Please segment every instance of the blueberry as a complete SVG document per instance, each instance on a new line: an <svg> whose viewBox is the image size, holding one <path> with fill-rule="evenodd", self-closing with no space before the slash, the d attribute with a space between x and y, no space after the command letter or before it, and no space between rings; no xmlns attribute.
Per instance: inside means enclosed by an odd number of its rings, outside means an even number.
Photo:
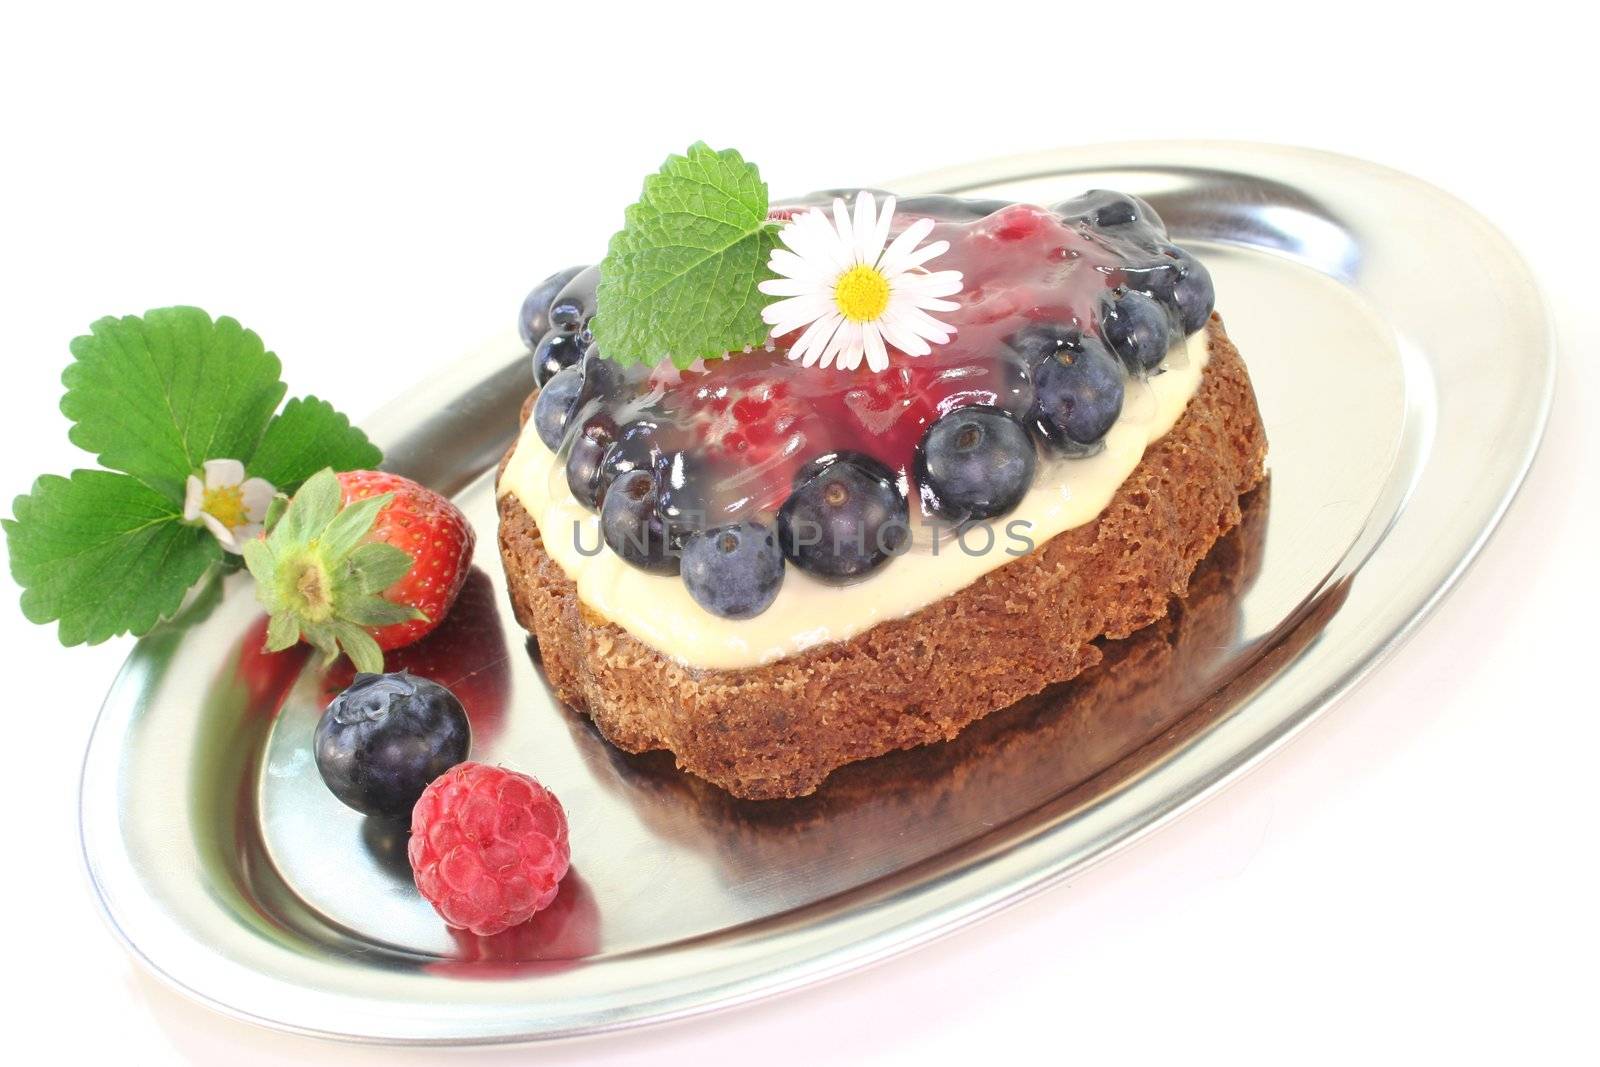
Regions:
<svg viewBox="0 0 1600 1067"><path fill-rule="evenodd" d="M704 455L691 450L678 450L662 453L656 463L660 478L658 485L658 508L675 535L682 537L711 525L724 525L728 520L719 509L714 518L712 512L720 504L730 504L738 511L744 500L724 501L718 499L717 493L731 483Z"/></svg>
<svg viewBox="0 0 1600 1067"><path fill-rule="evenodd" d="M620 476L635 470L654 471L663 457L658 442L658 423L651 419L643 418L629 423L621 428L614 443L604 457L601 476L603 483L607 486Z"/></svg>
<svg viewBox="0 0 1600 1067"><path fill-rule="evenodd" d="M598 267L589 267L570 279L557 295L550 306L549 315L550 328L558 332L576 335L584 328L585 324L594 313L599 275Z"/></svg>
<svg viewBox="0 0 1600 1067"><path fill-rule="evenodd" d="M1171 269L1164 281L1169 282L1156 294L1176 309L1181 328L1186 335L1196 332L1206 324L1214 307L1215 299L1214 285L1207 268L1187 252L1173 245L1161 246L1162 253L1171 262Z"/></svg>
<svg viewBox="0 0 1600 1067"><path fill-rule="evenodd" d="M908 507L892 469L862 453L843 451L824 455L803 466L795 478L795 489L779 510L780 543L786 557L798 567L824 580L844 582L869 573L897 553L909 538Z"/></svg>
<svg viewBox="0 0 1600 1067"><path fill-rule="evenodd" d="M554 274L545 279L528 294L521 307L518 323L519 333L524 344L531 350L537 342L550 328L549 314L551 306L562 289L586 268L582 266L576 266Z"/></svg>
<svg viewBox="0 0 1600 1067"><path fill-rule="evenodd" d="M616 439L617 430L613 419L603 414L598 414L585 423L579 433L573 438L565 469L568 486L576 500L591 510L598 510L606 488L603 479L603 462L607 452Z"/></svg>
<svg viewBox="0 0 1600 1067"><path fill-rule="evenodd" d="M579 403L583 405L599 404L621 398L629 381L628 370L601 355L597 346L590 345L585 351L580 367L583 377L583 387L579 395Z"/></svg>
<svg viewBox="0 0 1600 1067"><path fill-rule="evenodd" d="M1066 218L1083 221L1097 229L1114 229L1140 224L1158 232L1164 232L1164 224L1152 207L1140 198L1131 195L1097 189L1056 205L1054 210Z"/></svg>
<svg viewBox="0 0 1600 1067"><path fill-rule="evenodd" d="M1127 290L1109 295L1102 301L1100 312L1100 332L1109 346L1123 361L1131 373L1142 373L1154 370L1165 357L1174 339L1175 327L1173 317L1153 295L1135 290Z"/></svg>
<svg viewBox="0 0 1600 1067"><path fill-rule="evenodd" d="M1172 290L1178 279L1177 265L1167 258L1163 257L1153 262L1131 263L1120 268L1120 282L1123 288L1152 294L1161 302L1170 304Z"/></svg>
<svg viewBox="0 0 1600 1067"><path fill-rule="evenodd" d="M916 450L914 465L921 498L932 513L951 520L985 519L1005 513L1017 505L1032 483L1036 460L1033 442L1024 428L1007 413L995 407L972 405L949 411L930 426Z"/></svg>
<svg viewBox="0 0 1600 1067"><path fill-rule="evenodd" d="M467 759L470 747L470 726L462 705L448 689L432 681L405 673L357 674L352 684L332 700L313 734L315 761L324 782L341 802L365 814L391 818L406 818L427 785L442 773Z"/></svg>
<svg viewBox="0 0 1600 1067"><path fill-rule="evenodd" d="M534 408L533 417L536 431L541 441L553 451L559 450L563 440L567 422L575 406L582 383L582 373L577 367L569 367L556 374L541 386Z"/></svg>
<svg viewBox="0 0 1600 1067"><path fill-rule="evenodd" d="M1122 367L1097 339L1085 336L1077 338L1046 359L1035 370L1036 400L1035 425L1043 436L1062 451L1084 455L1100 442L1120 415L1125 392L1125 377Z"/></svg>
<svg viewBox="0 0 1600 1067"><path fill-rule="evenodd" d="M1069 346L1077 346L1083 334L1081 328L1073 323L1043 322L1030 324L1007 339L1006 344L1014 350L1028 366L1035 367L1046 358Z"/></svg>
<svg viewBox="0 0 1600 1067"><path fill-rule="evenodd" d="M581 361L584 350L579 344L577 336L552 330L544 335L535 346L532 358L533 374L535 383L542 386L562 370L576 365Z"/></svg>
<svg viewBox="0 0 1600 1067"><path fill-rule="evenodd" d="M679 554L665 520L657 510L657 476L647 468L628 472L617 478L605 492L601 512L601 532L606 544L620 557L633 566L652 573L675 574L679 568Z"/></svg>
<svg viewBox="0 0 1600 1067"><path fill-rule="evenodd" d="M712 614L731 619L749 619L764 612L777 596L784 576L785 562L776 534L769 526L753 521L734 524L694 534L684 545L682 556L682 577L687 590L696 602Z"/></svg>
<svg viewBox="0 0 1600 1067"><path fill-rule="evenodd" d="M1035 393L1030 363L1006 352L1000 362L995 389L993 393L992 405L1009 413L1020 420L1025 420L1034 403Z"/></svg>

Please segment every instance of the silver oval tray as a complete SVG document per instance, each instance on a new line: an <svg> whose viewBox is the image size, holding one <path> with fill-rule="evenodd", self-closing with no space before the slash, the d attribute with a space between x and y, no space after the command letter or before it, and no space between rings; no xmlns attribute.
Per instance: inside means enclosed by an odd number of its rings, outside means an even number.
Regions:
<svg viewBox="0 0 1600 1067"><path fill-rule="evenodd" d="M1257 145L1166 143L1069 150L962 167L895 183L894 188L1053 202L1093 186L1141 193L1212 268L1224 317L1253 374L1271 442L1270 481L1248 501L1247 522L1208 559L1174 618L1108 648L1105 666L981 723L953 742L844 769L811 799L744 804L675 771L669 758L623 756L550 695L507 605L496 553L492 476L528 387L527 359L513 338L463 360L386 408L369 424L394 468L455 494L479 529L478 567L432 670L471 698L477 758L531 771L558 792L571 816L574 871L550 913L489 942L450 934L410 886L402 831L363 821L320 786L307 746L328 685L293 657L261 659L259 619L247 583L235 575L136 647L106 700L86 756L81 795L82 840L94 884L114 929L140 959L177 988L236 1017L299 1032L367 1040L494 1042L594 1033L708 1012L817 981L905 950L1053 884L1134 841L1277 749L1398 645L1456 580L1494 527L1532 460L1553 386L1552 334L1526 267L1496 231L1462 204L1413 178L1346 157Z"/></svg>

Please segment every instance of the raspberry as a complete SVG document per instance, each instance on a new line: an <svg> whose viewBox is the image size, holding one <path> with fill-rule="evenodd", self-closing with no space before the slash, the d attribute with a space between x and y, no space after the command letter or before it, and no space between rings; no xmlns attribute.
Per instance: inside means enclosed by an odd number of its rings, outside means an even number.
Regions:
<svg viewBox="0 0 1600 1067"><path fill-rule="evenodd" d="M1020 241L1029 239L1044 232L1047 226L1059 222L1053 214L1045 209L1025 204L1014 204L991 215L985 223L997 239L1004 241Z"/></svg>
<svg viewBox="0 0 1600 1067"><path fill-rule="evenodd" d="M413 809L409 857L417 887L449 926L487 937L524 922L554 901L570 860L566 817L557 798L531 777L501 768L467 761L451 769L428 786Z"/></svg>

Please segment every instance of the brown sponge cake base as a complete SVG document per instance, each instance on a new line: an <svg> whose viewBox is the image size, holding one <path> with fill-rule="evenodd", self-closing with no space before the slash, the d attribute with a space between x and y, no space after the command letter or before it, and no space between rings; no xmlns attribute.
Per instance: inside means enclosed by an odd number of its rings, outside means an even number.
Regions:
<svg viewBox="0 0 1600 1067"><path fill-rule="evenodd" d="M500 497L500 545L516 619L536 637L547 678L561 700L589 714L606 737L627 752L668 749L682 768L744 799L765 799L808 795L837 767L888 752L951 738L979 718L1080 673L1101 660L1097 637L1121 638L1164 617L1171 597L1185 595L1190 574L1216 541L1240 521L1239 497L1263 478L1266 440L1248 373L1216 315L1206 329L1210 355L1198 391L1173 429L1152 445L1097 520L1061 533L1029 554L990 571L966 588L901 619L884 622L848 640L826 644L777 662L747 669L705 670L680 665L581 604L574 584L544 550L536 524L513 494Z"/></svg>

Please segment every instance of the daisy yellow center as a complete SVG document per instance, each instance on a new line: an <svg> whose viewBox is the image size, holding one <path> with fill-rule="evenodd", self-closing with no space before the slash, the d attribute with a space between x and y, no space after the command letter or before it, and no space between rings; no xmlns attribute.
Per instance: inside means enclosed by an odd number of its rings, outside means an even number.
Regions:
<svg viewBox="0 0 1600 1067"><path fill-rule="evenodd" d="M205 489L202 499L201 510L215 518L230 530L235 529L247 524L248 520L240 486L223 486Z"/></svg>
<svg viewBox="0 0 1600 1067"><path fill-rule="evenodd" d="M865 265L857 265L841 275L835 286L834 299L839 310L844 317L853 322L871 321L881 317L889 304L890 288L888 280L880 271Z"/></svg>

